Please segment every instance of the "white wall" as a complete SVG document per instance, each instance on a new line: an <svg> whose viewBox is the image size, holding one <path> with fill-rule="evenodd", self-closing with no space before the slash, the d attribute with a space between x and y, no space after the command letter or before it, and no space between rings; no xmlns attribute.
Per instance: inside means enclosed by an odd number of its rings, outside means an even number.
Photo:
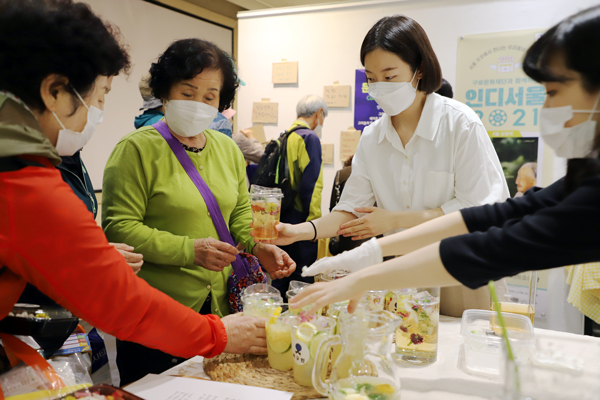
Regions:
<svg viewBox="0 0 600 400"><path fill-rule="evenodd" d="M308 93L322 94L323 86L338 81L342 84L351 84L354 90L355 69L362 68L359 57L360 45L369 28L381 17L396 14L405 14L419 22L427 33L442 66L444 77L454 86L456 81L457 45L460 35L538 28L548 28L568 15L598 3L592 0L438 0L391 1L387 0L334 5L238 13L238 30L239 34L238 61L240 75L247 85L240 89L238 97L238 123L241 128L251 126L252 103L266 97L279 104L278 124L266 125L265 130L268 139L274 138L295 120L295 105L299 98ZM582 333L582 315L564 301L566 288L560 270L551 271L549 308L555 309L549 313L547 321L536 326ZM322 211L327 214L333 180L336 171L342 167L339 155L339 132L353 125L353 103L348 109L331 109L325 122L322 142L335 144L334 165L324 166L324 185ZM274 87L271 81L271 64L282 59L299 62L299 84ZM544 167L545 185L559 178L564 171L563 164L552 165L553 157L547 148L544 153Z"/></svg>
<svg viewBox="0 0 600 400"><path fill-rule="evenodd" d="M81 0L90 5L94 11L104 19L113 23L119 27L130 50L133 66L130 77L119 76L114 79L111 93L107 96L103 123L98 128L96 133L82 152L82 156L92 180L95 189L101 189L103 173L106 162L113 148L121 137L134 130L134 117L140 113L139 109L142 105L142 99L138 87L139 79L148 72L150 65L174 40L195 37L211 41L232 55L232 31L228 29L140 0Z"/></svg>

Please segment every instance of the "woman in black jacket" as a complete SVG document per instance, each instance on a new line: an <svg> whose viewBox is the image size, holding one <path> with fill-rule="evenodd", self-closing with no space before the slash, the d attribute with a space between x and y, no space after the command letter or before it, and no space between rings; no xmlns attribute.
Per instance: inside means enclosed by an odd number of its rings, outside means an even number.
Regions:
<svg viewBox="0 0 600 400"><path fill-rule="evenodd" d="M349 309L353 310L366 290L455 285L461 283L472 288L480 287L488 282L525 271L546 269L600 260L600 136L597 122L600 118L600 6L595 6L565 19L548 31L528 49L524 61L524 73L545 86L548 95L540 114L541 133L546 143L553 148L558 156L569 158L566 177L544 189L532 188L522 197L495 204L465 209L428 222L406 231L378 240L372 239L358 248L335 257L320 260L304 271L304 275L312 275L354 264L353 269L365 268L341 280L314 285L293 299L297 308L312 303L315 310L327 304L352 298ZM383 263L383 256L406 255Z"/></svg>

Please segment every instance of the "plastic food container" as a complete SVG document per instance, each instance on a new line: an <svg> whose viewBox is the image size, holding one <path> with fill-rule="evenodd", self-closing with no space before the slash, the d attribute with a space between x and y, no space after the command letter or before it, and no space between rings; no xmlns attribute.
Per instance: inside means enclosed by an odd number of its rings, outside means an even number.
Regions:
<svg viewBox="0 0 600 400"><path fill-rule="evenodd" d="M487 310L465 310L462 317L461 330L461 335L464 339L464 364L465 372L477 375L499 376L503 366L502 335L502 330L495 312ZM535 337L531 320L524 316L510 313L502 313L505 321L511 346L516 359L520 361L528 361L533 355L535 351Z"/></svg>
<svg viewBox="0 0 600 400"><path fill-rule="evenodd" d="M0 332L17 335L40 337L61 336L69 336L78 324L79 319L75 317L67 310L56 307L40 307L39 305L18 303L13 308L9 315L0 321Z"/></svg>

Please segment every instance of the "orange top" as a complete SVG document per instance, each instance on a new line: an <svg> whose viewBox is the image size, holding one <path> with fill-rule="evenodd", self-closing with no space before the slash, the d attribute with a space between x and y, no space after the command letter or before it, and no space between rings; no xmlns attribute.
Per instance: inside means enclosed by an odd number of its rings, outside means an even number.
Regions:
<svg viewBox="0 0 600 400"><path fill-rule="evenodd" d="M108 242L101 228L96 224L88 210L62 179L60 173L46 157L24 157L42 164L0 173L0 267L0 307L0 320L6 316L18 299L27 282L36 286L39 290L76 315L102 330L122 340L132 341L180 357L204 356L213 357L223 351L227 340L225 328L218 316L201 315L181 304L137 278L122 256Z"/></svg>

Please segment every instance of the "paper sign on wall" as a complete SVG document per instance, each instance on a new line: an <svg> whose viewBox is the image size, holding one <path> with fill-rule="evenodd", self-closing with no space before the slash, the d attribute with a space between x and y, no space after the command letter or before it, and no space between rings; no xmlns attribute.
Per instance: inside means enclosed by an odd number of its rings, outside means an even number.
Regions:
<svg viewBox="0 0 600 400"><path fill-rule="evenodd" d="M298 83L298 62L280 62L278 63L273 63L272 78L272 83L277 84Z"/></svg>
<svg viewBox="0 0 600 400"><path fill-rule="evenodd" d="M341 131L340 142L340 159L343 163L356 153L356 152L361 135L361 132L352 127L345 131Z"/></svg>
<svg viewBox="0 0 600 400"><path fill-rule="evenodd" d="M351 85L343 85L335 84L331 86L324 86L323 97L328 107L350 107L350 101Z"/></svg>
<svg viewBox="0 0 600 400"><path fill-rule="evenodd" d="M332 144L327 144L321 143L322 149L322 163L328 165L333 164L334 160L333 159L334 153L333 155L334 149L334 145Z"/></svg>
<svg viewBox="0 0 600 400"><path fill-rule="evenodd" d="M256 124L267 123L277 123L278 113L278 103L274 103L267 101L263 101L261 102L254 102L253 105L252 122Z"/></svg>

